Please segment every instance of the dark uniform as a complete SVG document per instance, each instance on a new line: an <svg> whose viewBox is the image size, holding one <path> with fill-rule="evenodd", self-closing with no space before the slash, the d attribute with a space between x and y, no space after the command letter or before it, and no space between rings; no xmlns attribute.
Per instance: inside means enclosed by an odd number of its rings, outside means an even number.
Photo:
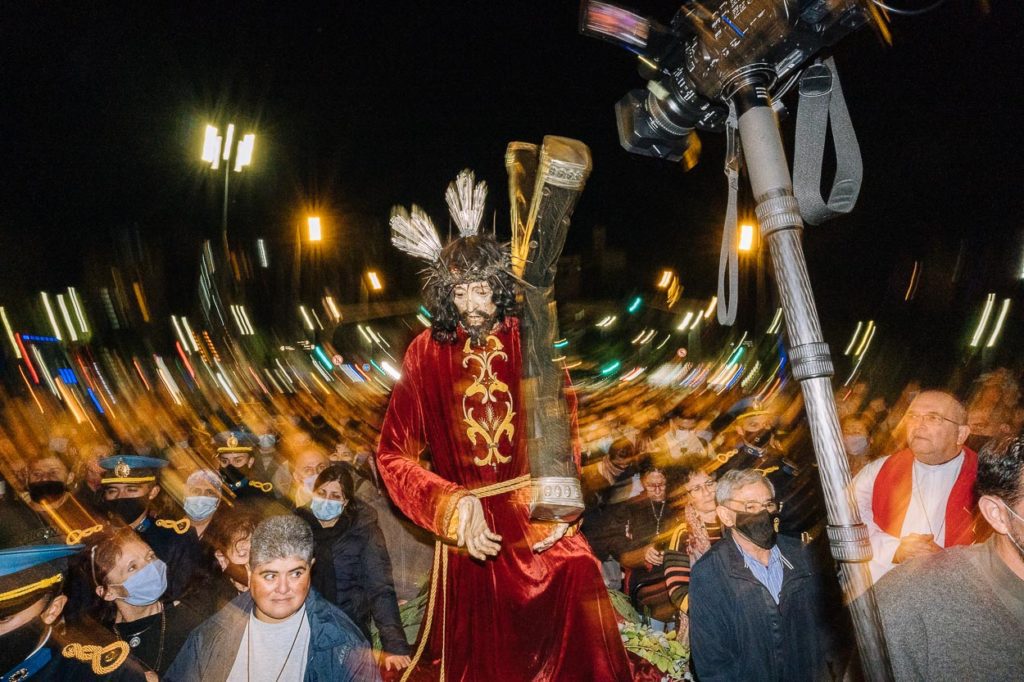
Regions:
<svg viewBox="0 0 1024 682"><path fill-rule="evenodd" d="M191 523L187 517L180 519L156 519L147 515L132 527L168 567L168 588L165 594L165 601L175 601L183 596L203 555L201 546L195 533L190 533ZM167 465L166 460L156 458L130 455L121 455L102 459L99 465L106 471L101 481L102 485L144 483L156 484L158 471Z"/></svg>
<svg viewBox="0 0 1024 682"><path fill-rule="evenodd" d="M252 506L265 516L288 512L277 500L274 494L274 487L271 482L257 479L255 466L244 468L237 468L233 466L221 466L219 470L224 486L230 494L235 503ZM254 434L241 430L220 432L213 438L218 455L242 453L254 458L254 449L258 444L258 440Z"/></svg>
<svg viewBox="0 0 1024 682"><path fill-rule="evenodd" d="M72 682L102 680L132 682L146 680L143 671L129 659L129 648L126 643L117 641L101 645L62 636L53 626L61 620L58 613L51 624L45 624L41 614L12 631L0 634L0 656L4 662L0 671L0 682ZM82 545L36 545L0 550L0 618L14 617L35 607L40 600L47 599L47 604L60 595L66 574L66 559L82 550Z"/></svg>

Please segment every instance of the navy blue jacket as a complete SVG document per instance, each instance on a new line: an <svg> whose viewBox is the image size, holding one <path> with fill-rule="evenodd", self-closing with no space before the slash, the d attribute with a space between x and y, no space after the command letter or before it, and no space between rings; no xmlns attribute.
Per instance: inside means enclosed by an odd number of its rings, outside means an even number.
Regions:
<svg viewBox="0 0 1024 682"><path fill-rule="evenodd" d="M372 657L369 645L359 630L343 612L311 589L305 601L306 612L311 634L305 678L305 682L319 682L374 681L380 679L379 671ZM242 644L242 640L254 603L250 594L246 591L206 621L191 634L169 670L161 679L165 682L223 682L227 679Z"/></svg>
<svg viewBox="0 0 1024 682"><path fill-rule="evenodd" d="M836 648L835 623L828 617L835 595L826 582L828 577L814 567L811 553L797 540L784 536L778 536L778 548L793 568L784 565L780 602L776 604L768 590L748 569L730 531L693 565L689 605L691 656L699 682L755 680L759 682L833 679L841 673Z"/></svg>

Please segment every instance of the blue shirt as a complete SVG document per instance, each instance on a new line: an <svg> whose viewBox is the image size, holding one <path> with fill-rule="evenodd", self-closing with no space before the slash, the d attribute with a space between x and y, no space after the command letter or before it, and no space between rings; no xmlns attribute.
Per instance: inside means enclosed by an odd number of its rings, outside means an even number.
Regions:
<svg viewBox="0 0 1024 682"><path fill-rule="evenodd" d="M767 567L755 557L747 553L739 543L732 538L740 552L746 566L757 580L767 588L776 604L779 603L783 579L783 569L784 565L792 569L792 566L781 553L777 545L773 545L770 551L769 561Z"/></svg>

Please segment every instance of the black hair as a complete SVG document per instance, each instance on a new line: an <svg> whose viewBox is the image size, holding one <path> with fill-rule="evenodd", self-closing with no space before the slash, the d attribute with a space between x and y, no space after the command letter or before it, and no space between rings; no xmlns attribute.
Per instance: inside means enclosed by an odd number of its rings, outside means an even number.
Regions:
<svg viewBox="0 0 1024 682"><path fill-rule="evenodd" d="M492 289L492 300L496 307L496 321L500 324L517 313L515 281L511 273L510 258L507 246L500 245L491 235L482 234L454 240L442 250L437 265L428 269L428 275L424 284L426 304L431 314L431 335L436 342L451 344L456 340L459 315L453 299L453 289L457 284L478 281L486 281Z"/></svg>
<svg viewBox="0 0 1024 682"><path fill-rule="evenodd" d="M342 489L346 502L351 502L354 498L354 483L350 467L347 463L341 462L335 462L326 468L317 476L313 488L314 490L318 489L323 485L330 482L338 482Z"/></svg>
<svg viewBox="0 0 1024 682"><path fill-rule="evenodd" d="M978 454L978 469L976 481L976 491L979 496L986 495L997 497L1010 506L1017 504L1024 496L1024 432L1016 436L990 440Z"/></svg>

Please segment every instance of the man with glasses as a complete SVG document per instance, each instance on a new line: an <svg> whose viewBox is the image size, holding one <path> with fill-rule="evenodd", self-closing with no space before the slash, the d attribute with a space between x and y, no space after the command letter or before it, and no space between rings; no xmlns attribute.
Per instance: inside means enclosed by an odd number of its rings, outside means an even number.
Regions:
<svg viewBox="0 0 1024 682"><path fill-rule="evenodd" d="M973 543L975 538L975 517L977 502L974 486L977 470L977 453L964 445L969 433L964 407L950 394L939 391L923 391L912 401L901 423L908 446L899 452L868 463L853 480L854 491L862 519L868 526L873 555L869 566L875 582L896 565L918 557L939 552L942 548Z"/></svg>
<svg viewBox="0 0 1024 682"><path fill-rule="evenodd" d="M895 569L879 581L875 590L896 680L1020 680L1024 666L1024 548L1024 436L994 440L979 453L977 479L978 507L994 533L986 543L954 548Z"/></svg>
<svg viewBox="0 0 1024 682"><path fill-rule="evenodd" d="M728 472L719 479L715 492L718 514L726 531L722 541L716 543L693 565L690 590L690 635L692 662L701 682L717 680L803 680L836 679L842 670L835 646L834 618L828 618L827 605L839 603L834 584L830 590L824 574L814 565L810 551L797 539L776 534L779 507L771 481L754 469L740 469Z"/></svg>

